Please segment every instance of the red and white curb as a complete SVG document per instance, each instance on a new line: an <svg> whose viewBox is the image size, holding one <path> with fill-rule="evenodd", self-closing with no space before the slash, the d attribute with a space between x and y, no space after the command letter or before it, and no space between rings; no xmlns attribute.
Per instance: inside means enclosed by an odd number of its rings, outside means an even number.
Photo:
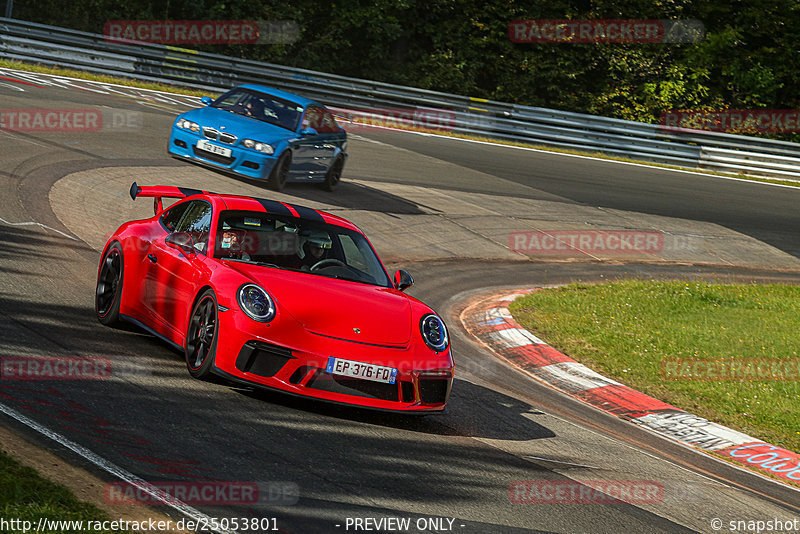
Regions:
<svg viewBox="0 0 800 534"><path fill-rule="evenodd" d="M520 326L513 318L508 308L511 301L537 290L536 288L498 296L473 304L464 311L461 318L466 329L506 361L554 388L597 408L664 436L705 451L712 451L745 466L796 483L800 482L800 455L723 426L670 405L603 376L563 354Z"/></svg>

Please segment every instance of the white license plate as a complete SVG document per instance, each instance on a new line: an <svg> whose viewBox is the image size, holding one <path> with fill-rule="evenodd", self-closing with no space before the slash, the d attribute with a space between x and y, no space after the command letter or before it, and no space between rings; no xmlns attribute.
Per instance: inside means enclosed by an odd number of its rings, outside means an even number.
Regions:
<svg viewBox="0 0 800 534"><path fill-rule="evenodd" d="M232 153L231 149L215 145L205 140L199 140L196 145L198 149L213 153L222 156L226 157L230 157Z"/></svg>
<svg viewBox="0 0 800 534"><path fill-rule="evenodd" d="M329 357L326 369L328 373L333 374L358 378L379 382L395 384L397 375L397 369L378 365L342 359L341 358Z"/></svg>

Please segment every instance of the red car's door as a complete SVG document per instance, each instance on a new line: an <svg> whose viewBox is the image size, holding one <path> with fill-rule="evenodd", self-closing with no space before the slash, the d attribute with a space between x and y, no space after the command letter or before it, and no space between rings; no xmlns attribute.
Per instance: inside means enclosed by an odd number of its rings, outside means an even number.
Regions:
<svg viewBox="0 0 800 534"><path fill-rule="evenodd" d="M151 243L145 261L146 265L143 304L156 323L156 328L172 340L182 344L192 300L200 283L205 279L207 252L212 211L209 203L200 200L189 202L184 214L174 228L173 233L186 232L191 236L194 244L193 252L188 253L168 244L165 239L156 239Z"/></svg>

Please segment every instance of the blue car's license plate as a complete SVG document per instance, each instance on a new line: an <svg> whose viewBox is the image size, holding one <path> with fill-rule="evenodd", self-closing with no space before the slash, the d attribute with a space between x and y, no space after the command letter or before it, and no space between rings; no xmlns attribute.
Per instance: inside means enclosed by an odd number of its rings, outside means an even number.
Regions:
<svg viewBox="0 0 800 534"><path fill-rule="evenodd" d="M232 150L227 148L218 146L211 143L205 140L199 140L197 143L197 147L198 149L213 153L225 157L230 157L232 153Z"/></svg>

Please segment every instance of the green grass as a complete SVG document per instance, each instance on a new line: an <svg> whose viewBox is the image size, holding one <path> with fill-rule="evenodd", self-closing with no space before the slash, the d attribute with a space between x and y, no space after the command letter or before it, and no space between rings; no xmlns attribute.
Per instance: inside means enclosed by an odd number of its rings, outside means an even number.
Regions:
<svg viewBox="0 0 800 534"><path fill-rule="evenodd" d="M100 521L111 519L105 512L88 503L78 501L68 489L43 478L32 468L23 465L0 450L0 517L8 521L12 519L32 522L34 531L40 518L69 521L73 520ZM61 534L62 530L41 530L54 534ZM22 530L3 529L2 532L14 532ZM95 532L124 532L107 530Z"/></svg>
<svg viewBox="0 0 800 534"><path fill-rule="evenodd" d="M800 380L757 381L745 380L728 381L696 376L688 380L667 380L662 369L663 359L741 360L747 358L771 361L799 359L800 348L800 286L741 284L725 285L702 282L644 281L625 281L599 285L574 284L564 287L538 291L515 301L510 308L517 321L556 348L599 372L645 393L693 413L793 451L800 451Z"/></svg>

